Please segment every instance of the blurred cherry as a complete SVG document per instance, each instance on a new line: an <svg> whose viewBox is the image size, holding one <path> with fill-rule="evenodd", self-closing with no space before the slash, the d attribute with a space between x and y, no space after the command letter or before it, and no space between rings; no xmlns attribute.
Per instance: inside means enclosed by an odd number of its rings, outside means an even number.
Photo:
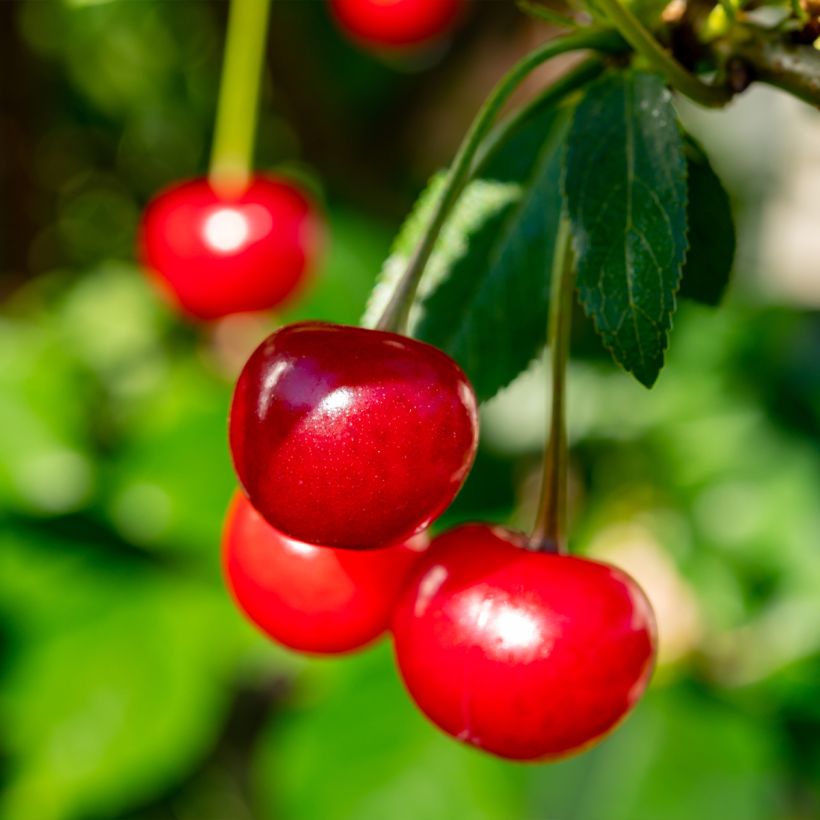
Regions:
<svg viewBox="0 0 820 820"><path fill-rule="evenodd" d="M280 329L265 340L247 361L235 389L230 418L230 441L235 468L248 497L259 512L279 530L304 542L356 549L379 547L397 542L427 527L452 501L469 472L476 451L478 431L476 399L467 378L452 359L432 346L393 333L321 323L300 323Z"/></svg>
<svg viewBox="0 0 820 820"><path fill-rule="evenodd" d="M218 193L205 178L179 183L156 196L144 213L139 232L139 250L142 262L161 287L184 312L197 319L210 320L237 313L271 309L291 297L299 288L315 263L321 241L321 220L315 208L304 192L292 182L271 176L257 175L243 191L232 196Z"/></svg>
<svg viewBox="0 0 820 820"><path fill-rule="evenodd" d="M402 49L422 46L438 39L453 29L466 6L466 0L330 0L330 8L340 28L354 39L369 47L392 49Z"/></svg>
<svg viewBox="0 0 820 820"><path fill-rule="evenodd" d="M468 524L438 537L420 560L398 602L392 623L397 661L408 690L422 711L448 734L501 757L519 760L551 760L577 751L610 732L642 695L652 671L656 640L653 614L644 593L627 574L609 565L585 559L529 550L524 536L498 527Z"/></svg>
<svg viewBox="0 0 820 820"><path fill-rule="evenodd" d="M395 599L410 569L428 542L423 534L402 545L362 552L313 546L288 538L266 523L241 493L237 493L231 504L226 522L223 546L223 558L226 577L235 600L253 623L274 640L296 650L310 653L333 654L357 649L380 636L387 628Z"/></svg>

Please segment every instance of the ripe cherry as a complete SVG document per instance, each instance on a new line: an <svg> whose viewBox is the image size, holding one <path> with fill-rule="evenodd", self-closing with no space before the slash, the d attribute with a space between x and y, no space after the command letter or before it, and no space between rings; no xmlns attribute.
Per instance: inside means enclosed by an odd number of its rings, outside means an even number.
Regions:
<svg viewBox="0 0 820 820"><path fill-rule="evenodd" d="M287 535L308 543L357 549L378 547L397 542L425 528L454 498L472 465L477 443L477 411L474 393L461 369L444 352L418 341L387 332L321 323L303 323L284 327L267 338L250 357L238 379L230 414L230 441L235 469L252 504L271 524Z"/></svg>
<svg viewBox="0 0 820 820"><path fill-rule="evenodd" d="M525 537L501 528L467 524L436 538L415 569L397 604L392 624L398 665L412 698L431 720L450 735L499 756L519 760L555 759L579 750L610 731L642 695L651 673L655 648L655 628L651 607L638 585L622 571L597 561L527 550Z"/></svg>
<svg viewBox="0 0 820 820"><path fill-rule="evenodd" d="M340 28L356 40L371 47L392 49L411 48L430 43L451 30L464 10L466 0L330 0L330 7Z"/></svg>
<svg viewBox="0 0 820 820"><path fill-rule="evenodd" d="M228 584L239 606L254 623L277 642L303 652L329 654L351 651L369 643L386 631L395 599L410 569L428 543L424 533L401 545L364 552L318 547L288 538L266 523L241 493L236 493L228 513L223 544L223 564Z"/></svg>
<svg viewBox="0 0 820 820"><path fill-rule="evenodd" d="M205 178L186 181L161 192L146 208L139 231L139 250L142 262L160 286L184 312L195 318L209 320L235 313L266 310L278 305L293 294L306 277L318 253L322 232L317 212L305 194L291 182L271 176L257 175L242 192L232 196L217 193Z"/></svg>

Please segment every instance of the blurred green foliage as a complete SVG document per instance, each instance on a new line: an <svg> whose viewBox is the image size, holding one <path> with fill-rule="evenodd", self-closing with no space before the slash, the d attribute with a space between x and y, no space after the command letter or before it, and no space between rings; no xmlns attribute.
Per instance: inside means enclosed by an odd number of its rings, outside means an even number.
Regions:
<svg viewBox="0 0 820 820"><path fill-rule="evenodd" d="M623 727L597 749L555 766L514 766L461 747L426 724L402 692L386 644L346 660L305 660L271 646L241 621L222 586L219 568L220 523L234 484L227 453L225 422L232 372L274 320L232 321L213 328L187 327L156 297L132 259L133 231L141 206L159 185L204 170L218 71L224 4L194 2L30 2L4 7L4 33L25 82L12 101L22 132L8 131L25 189L4 173L4 215L13 193L26 204L19 234L6 229L0 346L0 816L4 820L450 820L807 820L820 816L820 556L820 316L766 306L739 283L720 312L684 305L674 331L669 365L650 394L613 369L586 324L577 323L570 403L577 547L628 564L656 602L668 650L649 695ZM274 4L274 46L310 36L311 48L285 51L305 71L267 86L258 157L261 167L288 166L323 182L331 242L311 292L276 321L310 317L354 323L420 179L404 171L405 148L387 139L378 156L364 136L380 122L399 122L396 100L422 99L443 76L442 64L418 73L361 54L337 37L319 2ZM471 479L443 523L480 517L526 525L543 429L543 375L534 370L495 399L485 412L485 442ZM482 4L452 60L508 16L497 4ZM638 536L646 572L628 562Z"/></svg>

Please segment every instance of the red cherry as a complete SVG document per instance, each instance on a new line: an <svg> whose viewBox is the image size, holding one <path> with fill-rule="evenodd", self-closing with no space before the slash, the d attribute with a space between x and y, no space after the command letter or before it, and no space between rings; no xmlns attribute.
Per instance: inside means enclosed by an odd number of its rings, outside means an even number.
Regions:
<svg viewBox="0 0 820 820"><path fill-rule="evenodd" d="M236 493L228 513L223 544L223 562L228 585L239 606L254 623L277 642L303 652L331 654L354 650L376 639L387 628L394 601L410 569L428 543L425 535L418 535L410 543L366 552L357 552L314 546L288 538L266 523L241 493Z"/></svg>
<svg viewBox="0 0 820 820"><path fill-rule="evenodd" d="M373 548L397 542L423 529L450 504L470 470L477 444L477 411L474 393L461 369L443 352L421 342L391 333L322 323L303 323L284 327L267 338L250 357L238 380L230 414L230 441L235 469L252 504L276 529L307 543L353 548Z"/></svg>
<svg viewBox="0 0 820 820"><path fill-rule="evenodd" d="M240 195L230 196L218 194L205 178L187 181L163 191L146 208L139 231L139 250L142 262L160 285L185 312L198 319L210 320L234 313L267 310L279 304L292 294L303 281L317 255L322 233L317 212L304 193L290 182L270 176L256 176Z"/></svg>
<svg viewBox="0 0 820 820"><path fill-rule="evenodd" d="M465 0L331 0L330 7L339 26L353 38L371 46L391 48L413 47L429 43L448 32L455 26L465 7Z"/></svg>
<svg viewBox="0 0 820 820"><path fill-rule="evenodd" d="M610 731L642 695L651 673L655 649L654 617L645 595L631 577L611 566L586 559L529 551L523 535L487 525L466 525L438 537L420 561L398 601L393 621L396 655L401 674L416 704L435 724L454 737L502 757L519 760L555 759L579 750Z"/></svg>

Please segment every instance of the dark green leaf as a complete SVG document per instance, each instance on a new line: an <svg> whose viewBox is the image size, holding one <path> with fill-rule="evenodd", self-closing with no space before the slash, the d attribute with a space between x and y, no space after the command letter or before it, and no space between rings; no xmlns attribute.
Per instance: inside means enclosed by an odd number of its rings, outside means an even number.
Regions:
<svg viewBox="0 0 820 820"><path fill-rule="evenodd" d="M662 365L686 248L686 171L683 146L670 96L659 76L633 71L609 75L593 85L578 106L570 129L565 174L565 190L577 258L579 291L583 305L616 361L646 386L654 384Z"/></svg>
<svg viewBox="0 0 820 820"><path fill-rule="evenodd" d="M439 237L418 291L419 299L436 287L438 283L448 276L450 267L470 251L473 236L483 230L485 223L519 197L518 185L501 181L476 179L467 186L450 215ZM403 224L395 241L390 255L385 262L370 297L362 322L367 327L375 324L405 268L427 225L444 183L446 173L440 172L432 177ZM417 304L411 314L411 326L418 319L419 308Z"/></svg>
<svg viewBox="0 0 820 820"><path fill-rule="evenodd" d="M473 382L480 400L488 399L526 368L545 341L550 272L556 230L561 210L560 184L562 143L567 119L563 115L551 118L547 130L541 130L537 144L529 146L529 155L509 145L496 162L509 166L503 154L510 152L529 161L515 170L521 190L520 199L492 215L473 238L468 252L453 264L447 277L423 304L423 316L416 329L416 335L446 351L459 362ZM486 173L493 174L492 165Z"/></svg>
<svg viewBox="0 0 820 820"><path fill-rule="evenodd" d="M687 139L689 249L684 267L679 295L712 306L719 304L728 285L735 254L736 239L729 196L704 153L692 139Z"/></svg>
<svg viewBox="0 0 820 820"><path fill-rule="evenodd" d="M474 384L480 400L487 400L527 367L545 341L549 279L555 231L560 211L560 145L566 130L566 114L544 107L525 116L493 150L480 172L463 193L445 225L423 278L409 323L414 335L445 350L461 364ZM363 323L373 325L426 226L445 178L441 173L432 179L402 228L372 296Z"/></svg>

